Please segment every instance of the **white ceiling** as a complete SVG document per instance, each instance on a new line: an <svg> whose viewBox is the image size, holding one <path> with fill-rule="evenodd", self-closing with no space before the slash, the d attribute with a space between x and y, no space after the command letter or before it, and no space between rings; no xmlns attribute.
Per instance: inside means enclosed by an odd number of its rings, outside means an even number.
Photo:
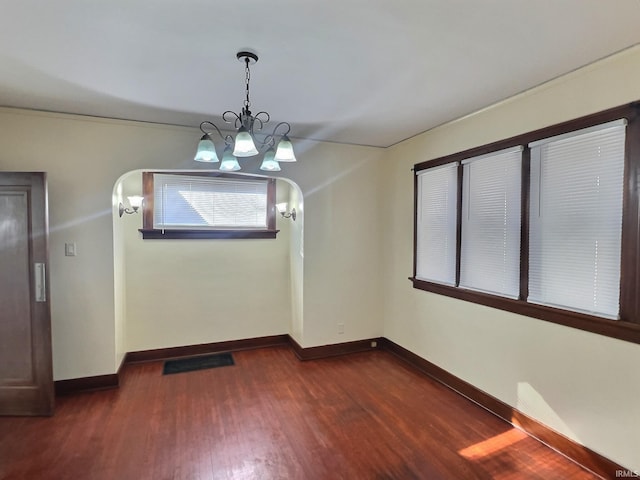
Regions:
<svg viewBox="0 0 640 480"><path fill-rule="evenodd" d="M240 1L185 0L2 0L0 15L0 105L193 126L207 119L217 121L224 110L241 110L244 92L244 66L235 59L236 51L249 48L261 56L251 70L252 111L267 110L273 122L287 120L293 125L292 136L366 145L387 146L484 107L640 42L640 0L248 0Z"/></svg>

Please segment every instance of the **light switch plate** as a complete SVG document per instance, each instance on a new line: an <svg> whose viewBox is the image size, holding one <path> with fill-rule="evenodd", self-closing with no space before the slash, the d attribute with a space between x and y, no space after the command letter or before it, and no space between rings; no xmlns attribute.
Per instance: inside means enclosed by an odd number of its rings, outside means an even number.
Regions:
<svg viewBox="0 0 640 480"><path fill-rule="evenodd" d="M71 242L69 243L65 243L65 256L76 256L76 244L75 242Z"/></svg>

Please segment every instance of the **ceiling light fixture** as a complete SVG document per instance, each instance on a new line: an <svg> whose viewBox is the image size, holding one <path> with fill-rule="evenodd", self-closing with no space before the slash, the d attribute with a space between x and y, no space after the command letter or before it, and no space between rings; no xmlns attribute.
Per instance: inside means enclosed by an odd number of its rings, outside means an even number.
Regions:
<svg viewBox="0 0 640 480"><path fill-rule="evenodd" d="M270 122L270 116L266 111L261 111L254 115L249 109L250 105L250 65L258 62L258 56L253 52L241 51L236 54L238 60L245 63L245 77L246 97L240 114L230 111L224 111L222 118L226 123L233 124L237 130L235 139L230 135L223 135L218 127L210 121L204 121L199 125L203 135L200 140L194 160L201 162L215 163L220 161L217 155L214 143L210 136L215 132L225 141L225 145L222 161L218 170L225 171L236 171L241 169L236 157L249 157L258 155L262 149L264 156L260 169L266 171L281 171L280 162L296 162L292 144L288 136L291 130L290 124L286 122L279 122L270 134L264 134L260 133L266 123ZM257 135L263 136L261 140Z"/></svg>

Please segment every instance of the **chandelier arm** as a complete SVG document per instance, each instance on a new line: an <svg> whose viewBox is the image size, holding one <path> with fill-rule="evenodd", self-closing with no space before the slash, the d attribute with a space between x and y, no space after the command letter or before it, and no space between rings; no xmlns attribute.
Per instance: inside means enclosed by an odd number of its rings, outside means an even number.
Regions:
<svg viewBox="0 0 640 480"><path fill-rule="evenodd" d="M231 124L232 123L234 124L234 128L239 128L240 125L242 125L242 121L240 116L234 112L227 110L229 111L225 111L222 115L223 120L227 123ZM227 114L229 114L233 116L231 119L227 119Z"/></svg>
<svg viewBox="0 0 640 480"><path fill-rule="evenodd" d="M282 136L287 135L291 132L291 127L289 123L287 122L279 122L274 128L271 134L270 135L271 137L275 137L277 135ZM277 133L278 128L282 126L286 126L286 131L285 131L281 133Z"/></svg>
<svg viewBox="0 0 640 480"><path fill-rule="evenodd" d="M210 129L206 131L205 127L213 127L217 132L222 139L227 143L227 137L229 137L229 135L225 136L215 124L209 121L203 121L200 125L200 130L201 130L203 134L209 135L210 134L214 132Z"/></svg>
<svg viewBox="0 0 640 480"><path fill-rule="evenodd" d="M276 139L277 136L281 137L288 134L291 130L291 125L287 122L281 122L276 125L271 133L265 135L263 140L261 140L254 134L254 141L259 144L259 148L270 147L275 147L277 142ZM282 126L286 127L286 131L279 133L276 131ZM262 127L262 122L261 122L261 129Z"/></svg>
<svg viewBox="0 0 640 480"><path fill-rule="evenodd" d="M276 142L275 138L273 134L270 134L266 135L263 142L262 141L262 146L266 146L275 148Z"/></svg>
<svg viewBox="0 0 640 480"><path fill-rule="evenodd" d="M260 111L253 117L256 119L261 120L261 123L265 124L269 122L270 120L270 115L265 111ZM267 118L264 118L262 119L258 118L262 115Z"/></svg>
<svg viewBox="0 0 640 480"><path fill-rule="evenodd" d="M268 135L264 137L265 138L261 140L255 133L253 136L254 142L256 146L259 150L265 148L263 147L275 146L275 140L272 135Z"/></svg>

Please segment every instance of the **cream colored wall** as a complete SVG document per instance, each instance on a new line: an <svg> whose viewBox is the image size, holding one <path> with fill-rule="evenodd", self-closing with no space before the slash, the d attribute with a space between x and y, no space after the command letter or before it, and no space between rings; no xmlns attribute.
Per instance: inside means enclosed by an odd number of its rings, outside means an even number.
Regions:
<svg viewBox="0 0 640 480"><path fill-rule="evenodd" d="M291 165L291 177L299 184L304 200L304 305L302 338L297 339L303 347L308 347L376 337L382 335L382 311L380 307L382 290L382 232L386 220L380 212L384 199L381 194L383 157L384 149L302 141L300 149L304 155L313 155L314 160L302 165ZM344 333L338 333L338 324L344 324ZM304 167L304 174L299 170Z"/></svg>
<svg viewBox="0 0 640 480"><path fill-rule="evenodd" d="M113 238L126 223L126 234L138 234L129 228L134 216L113 222L118 207L113 198L115 184L122 175L135 169L187 169L195 167L192 157L199 135L198 129L0 108L0 171L47 171L49 180L50 258L54 379L58 380L114 373L128 344L158 349L174 337L181 342L202 341L197 332L185 332L177 320L173 329L166 321L161 333L140 330L128 339L129 313L124 305L135 306L135 294L150 295L134 272L116 274L116 267L129 264L133 253ZM301 186L300 202L304 201L304 211L313 213L304 217L304 267L301 279L304 295L295 308L304 314L301 326L304 346L382 335L382 316L379 303L381 265L376 260L380 246L381 219L377 194L380 183L381 149L296 140L297 163L283 166L282 177L288 177ZM250 324L225 330L223 336L249 338L276 331L274 320L266 326ZM64 257L64 242L76 242L78 255L74 257ZM291 325L291 303L283 311L285 328ZM149 241L135 248L163 249ZM336 325L345 323L345 335L336 334ZM194 241L192 248L197 251L203 247ZM283 263L289 269L289 259L286 254ZM140 340L148 333L153 341Z"/></svg>
<svg viewBox="0 0 640 480"><path fill-rule="evenodd" d="M413 289L407 278L412 274L413 210L413 179L410 168L416 163L488 143L640 99L640 46L599 62L477 113L432 130L389 149L385 165L384 216L387 223L384 242L385 336L406 348L571 438L631 469L640 470L640 368L640 345L634 344Z"/></svg>
<svg viewBox="0 0 640 480"><path fill-rule="evenodd" d="M126 224L117 215L113 215L113 236L114 280L114 310L115 322L114 326L115 342L115 368L117 369L123 360L127 352L125 331L126 327L126 307L127 297L126 272L125 268L126 264L125 233L124 229ZM113 193L112 204L117 205L126 198L126 192L123 192L123 186L121 182L118 182Z"/></svg>
<svg viewBox="0 0 640 480"><path fill-rule="evenodd" d="M289 190L288 209L296 208L296 220L291 222L289 231L290 235L289 239L290 245L289 253L290 279L291 313L291 320L289 328L289 334L298 344L302 343L304 314L304 292L303 288L304 282L304 204L301 191L297 185L292 185Z"/></svg>

